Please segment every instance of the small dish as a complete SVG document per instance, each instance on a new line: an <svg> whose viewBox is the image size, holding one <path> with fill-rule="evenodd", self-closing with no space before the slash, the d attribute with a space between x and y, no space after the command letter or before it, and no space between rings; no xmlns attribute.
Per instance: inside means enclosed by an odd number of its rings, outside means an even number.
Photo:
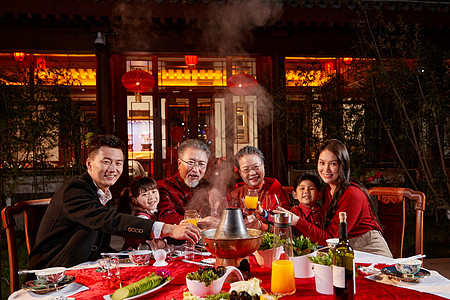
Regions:
<svg viewBox="0 0 450 300"><path fill-rule="evenodd" d="M329 247L333 249L339 242L339 238L329 238L331 239L327 239L326 241Z"/></svg>
<svg viewBox="0 0 450 300"><path fill-rule="evenodd" d="M135 251L128 252L130 261L134 263L136 265L148 265L151 258L152 252L151 250L135 250Z"/></svg>
<svg viewBox="0 0 450 300"><path fill-rule="evenodd" d="M57 283L47 284L43 284L37 280L31 280L24 283L21 287L25 290L38 294L46 294L55 291L59 290L72 283L76 280L74 276L66 275L61 281Z"/></svg>
<svg viewBox="0 0 450 300"><path fill-rule="evenodd" d="M404 262L398 263L395 264L395 269L396 267L397 271L405 275L411 275L416 274L420 270L422 265L422 261L420 260L409 260Z"/></svg>
<svg viewBox="0 0 450 300"><path fill-rule="evenodd" d="M417 282L421 279L425 278L431 275L432 274L428 271L424 269L420 269L418 273L409 275L405 275L396 270L395 266L389 266L391 267L386 267L381 270L381 272L396 280L407 282Z"/></svg>

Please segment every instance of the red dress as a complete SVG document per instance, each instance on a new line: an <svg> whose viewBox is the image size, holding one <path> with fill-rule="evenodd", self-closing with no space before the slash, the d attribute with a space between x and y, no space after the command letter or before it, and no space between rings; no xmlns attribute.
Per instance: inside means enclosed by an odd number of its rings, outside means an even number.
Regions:
<svg viewBox="0 0 450 300"><path fill-rule="evenodd" d="M347 212L347 222L348 238L350 239L361 235L371 230L377 230L381 231L381 229L374 217L369 204L367 196L360 188L352 183L345 191L341 198L338 200L336 212L329 226L324 229L310 222L304 218L300 218L295 227L314 241L319 243L321 245L326 245L326 239L339 237L339 212ZM325 191L326 198L322 208L322 212L324 215L331 201L330 187L328 185Z"/></svg>
<svg viewBox="0 0 450 300"><path fill-rule="evenodd" d="M282 188L281 182L274 178L264 177L264 183L261 189L258 193L258 197L262 208L268 211L272 211L279 205L286 209L289 210L291 207L289 200L286 194ZM228 197L228 200L236 199L240 200L244 198L248 188L247 184L244 182L240 182L235 185L235 190L231 191ZM239 207L241 208L245 208L244 204L239 200ZM280 204L277 203L275 197L268 197L266 196L276 195Z"/></svg>

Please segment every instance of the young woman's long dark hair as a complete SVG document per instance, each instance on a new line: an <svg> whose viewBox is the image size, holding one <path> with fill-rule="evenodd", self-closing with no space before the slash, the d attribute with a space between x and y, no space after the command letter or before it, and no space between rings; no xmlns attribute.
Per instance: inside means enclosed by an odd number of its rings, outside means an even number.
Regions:
<svg viewBox="0 0 450 300"><path fill-rule="evenodd" d="M366 194L372 216L375 220L375 222L379 224L375 213L374 212L372 203L371 198L368 193L366 189L357 182L351 179L350 174L350 159L347 148L343 143L335 139L331 139L324 142L320 147L317 163L321 152L322 153L325 149L331 152L337 157L339 169L337 182L336 187L330 201L330 203L324 215L324 228L326 228L330 225L333 218L336 212L337 208L337 204L339 200L350 185L354 185L360 189ZM327 194L323 193L323 201L325 198Z"/></svg>

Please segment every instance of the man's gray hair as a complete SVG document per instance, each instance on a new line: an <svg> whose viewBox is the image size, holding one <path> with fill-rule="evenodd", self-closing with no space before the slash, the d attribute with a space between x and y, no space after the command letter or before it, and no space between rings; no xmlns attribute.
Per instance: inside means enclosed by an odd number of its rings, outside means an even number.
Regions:
<svg viewBox="0 0 450 300"><path fill-rule="evenodd" d="M196 139L186 139L180 146L178 152L178 158L180 158L181 159L183 155L187 148L193 148L201 150L205 152L207 156L208 160L210 156L210 150L208 146L204 141Z"/></svg>
<svg viewBox="0 0 450 300"><path fill-rule="evenodd" d="M265 160L263 152L257 148L252 146L246 146L238 151L238 152L235 156L235 164L238 170L240 170L239 161L239 159L246 155L255 154L257 154L260 158L263 164Z"/></svg>

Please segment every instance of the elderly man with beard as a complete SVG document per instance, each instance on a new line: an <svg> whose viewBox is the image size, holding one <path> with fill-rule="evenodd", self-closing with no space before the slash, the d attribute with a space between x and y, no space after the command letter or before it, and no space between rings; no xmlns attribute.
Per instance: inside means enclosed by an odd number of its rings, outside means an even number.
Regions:
<svg viewBox="0 0 450 300"><path fill-rule="evenodd" d="M178 151L178 172L173 176L157 181L160 194L160 201L158 207L160 213L159 220L166 223L175 224L179 224L184 218L184 214L186 210L193 209L198 210L202 217L210 214L209 195L209 183L203 178L205 174L210 154L209 148L203 141L195 139L188 139L181 144Z"/></svg>

